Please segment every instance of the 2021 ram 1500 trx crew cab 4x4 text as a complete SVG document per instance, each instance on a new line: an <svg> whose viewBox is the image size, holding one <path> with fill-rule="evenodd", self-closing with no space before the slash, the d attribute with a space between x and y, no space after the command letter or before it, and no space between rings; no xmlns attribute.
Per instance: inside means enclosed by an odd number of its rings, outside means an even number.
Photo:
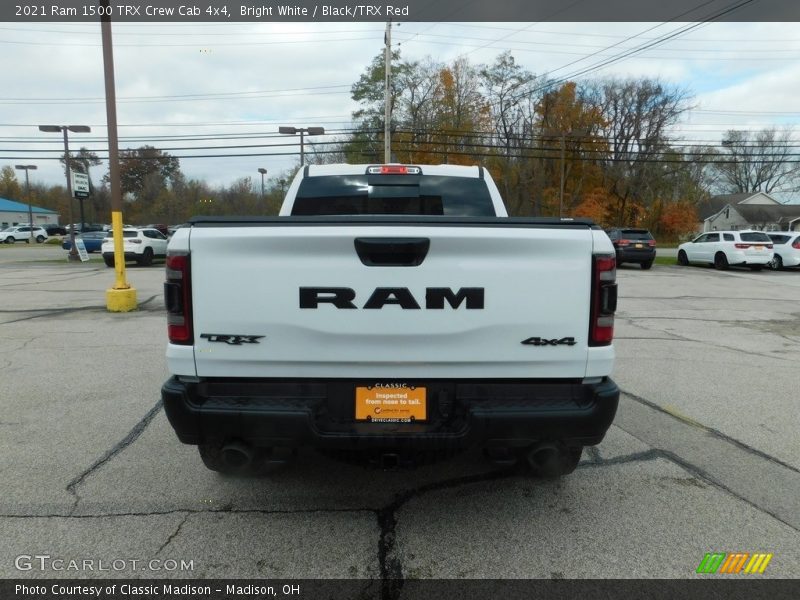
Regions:
<svg viewBox="0 0 800 600"><path fill-rule="evenodd" d="M606 233L587 220L509 218L490 173L478 166L316 165L302 168L291 184L278 218L198 218L175 232L168 249L165 290L169 338L167 358L171 376L161 389L166 413L181 442L197 445L207 467L221 472L250 471L289 448L312 447L353 457L371 456L385 466L442 456L480 443L492 458L525 459L535 473L553 476L573 471L585 446L600 443L614 418L620 392L610 377L614 358L612 343L616 294L614 249Z"/></svg>

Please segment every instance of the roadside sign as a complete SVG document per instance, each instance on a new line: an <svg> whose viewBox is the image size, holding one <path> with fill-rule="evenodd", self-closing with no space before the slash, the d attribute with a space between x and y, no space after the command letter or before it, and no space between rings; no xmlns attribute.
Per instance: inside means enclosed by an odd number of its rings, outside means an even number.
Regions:
<svg viewBox="0 0 800 600"><path fill-rule="evenodd" d="M90 192L89 183L89 177L87 174L71 171L73 195L76 198L83 198L88 197Z"/></svg>
<svg viewBox="0 0 800 600"><path fill-rule="evenodd" d="M76 238L75 242L81 262L85 262L89 260L88 253L85 246L84 239Z"/></svg>

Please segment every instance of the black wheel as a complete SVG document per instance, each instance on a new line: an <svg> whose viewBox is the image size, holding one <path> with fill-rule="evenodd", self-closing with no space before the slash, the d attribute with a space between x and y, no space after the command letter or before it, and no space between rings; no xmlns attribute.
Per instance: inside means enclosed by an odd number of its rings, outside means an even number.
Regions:
<svg viewBox="0 0 800 600"><path fill-rule="evenodd" d="M750 270L753 271L761 271L763 267L763 265L749 265Z"/></svg>
<svg viewBox="0 0 800 600"><path fill-rule="evenodd" d="M14 237L7 237L5 241L5 243L10 244L14 244L16 240L15 239Z"/></svg>
<svg viewBox="0 0 800 600"><path fill-rule="evenodd" d="M718 252L714 258L714 267L718 270L724 270L728 269L729 265L726 255L722 252Z"/></svg>
<svg viewBox="0 0 800 600"><path fill-rule="evenodd" d="M229 464L225 461L221 445L217 444L199 444L198 449L199 453L204 464L210 470L225 474L243 474L246 469Z"/></svg>
<svg viewBox="0 0 800 600"><path fill-rule="evenodd" d="M653 261L652 260L640 264L642 270L649 270L652 266L653 265Z"/></svg>
<svg viewBox="0 0 800 600"><path fill-rule="evenodd" d="M543 460L539 460L537 457L526 456L530 474L535 477L551 479L570 474L575 470L581 458L583 449L583 446L571 447L565 447L558 445L553 447L561 450L556 454L551 454L545 455Z"/></svg>
<svg viewBox="0 0 800 600"><path fill-rule="evenodd" d="M777 254L774 254L773 258L768 264L769 268L773 270L780 270L783 268L783 264L781 256Z"/></svg>
<svg viewBox="0 0 800 600"><path fill-rule="evenodd" d="M44 236L39 235L36 239L36 242L42 244L45 240Z"/></svg>
<svg viewBox="0 0 800 600"><path fill-rule="evenodd" d="M685 251L681 249L678 253L677 258L677 263L682 266L688 266L689 264L688 257Z"/></svg>
<svg viewBox="0 0 800 600"><path fill-rule="evenodd" d="M138 264L144 266L148 266L152 264L153 260L153 252L152 248L146 247L142 256L138 261Z"/></svg>
<svg viewBox="0 0 800 600"><path fill-rule="evenodd" d="M115 264L114 259L113 257L104 257L104 261L107 267L109 267L113 268Z"/></svg>

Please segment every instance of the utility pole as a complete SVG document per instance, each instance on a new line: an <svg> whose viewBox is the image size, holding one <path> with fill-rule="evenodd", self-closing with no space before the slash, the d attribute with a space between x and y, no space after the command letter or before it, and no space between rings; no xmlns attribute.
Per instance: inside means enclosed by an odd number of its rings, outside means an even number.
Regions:
<svg viewBox="0 0 800 600"><path fill-rule="evenodd" d="M100 19L103 57L107 124L109 149L109 175L111 191L112 229L114 248L115 285L106 290L106 309L111 312L128 312L137 309L137 290L126 281L123 234L122 199L119 160L118 128L116 106L115 79L110 11L110 0L100 0L100 5L106 9Z"/></svg>
<svg viewBox="0 0 800 600"><path fill-rule="evenodd" d="M391 163L391 95L390 91L391 73L391 21L387 21L385 36L385 86L384 95L385 105L384 118L385 122L384 127L384 163Z"/></svg>
<svg viewBox="0 0 800 600"><path fill-rule="evenodd" d="M562 131L561 140L561 168L560 191L559 218L562 218L563 214L563 206L565 186L565 135Z"/></svg>
<svg viewBox="0 0 800 600"><path fill-rule="evenodd" d="M26 196L28 203L29 225L31 230L30 233L28 243L33 239L34 235L33 231L34 225L32 213L32 210L29 181L29 170L37 170L37 165L15 165L15 169L25 171L25 184Z"/></svg>

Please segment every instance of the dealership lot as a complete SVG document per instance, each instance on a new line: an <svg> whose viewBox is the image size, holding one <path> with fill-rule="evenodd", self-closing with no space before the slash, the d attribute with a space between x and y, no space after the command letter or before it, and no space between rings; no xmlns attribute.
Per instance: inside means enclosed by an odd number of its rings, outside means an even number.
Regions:
<svg viewBox="0 0 800 600"><path fill-rule="evenodd" d="M104 291L113 284L113 271L101 263L67 264L61 247L0 248L0 473L5 488L0 498L0 525L5 542L0 550L0 577L424 577L614 577L691 578L706 552L761 552L774 554L763 577L799 577L800 573L800 451L796 372L800 356L800 274L655 265L649 272L628 264L619 270L620 297L617 323L615 379L624 392L617 418L604 443L586 453L576 473L557 482L533 481L515 470L491 465L476 451L430 467L387 472L337 463L311 452L302 452L294 464L258 479L224 478L204 469L195 449L178 443L159 405L159 387L167 376L164 357L165 323L161 294L163 267L129 268L128 277L137 290L140 311L116 315L106 313ZM55 571L17 558L35 555L94 563L91 570ZM126 560L125 569L98 571L99 561ZM192 563L191 570L172 570L170 561Z"/></svg>

